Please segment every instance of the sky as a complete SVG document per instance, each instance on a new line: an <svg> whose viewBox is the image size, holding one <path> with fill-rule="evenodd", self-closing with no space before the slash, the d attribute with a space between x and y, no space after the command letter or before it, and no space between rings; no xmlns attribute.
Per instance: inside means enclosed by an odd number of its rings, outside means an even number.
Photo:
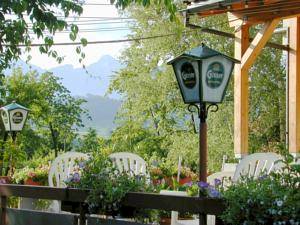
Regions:
<svg viewBox="0 0 300 225"><path fill-rule="evenodd" d="M98 41L111 40L126 39L126 35L130 33L127 26L129 19L119 19L125 17L119 15L117 10L114 5L109 5L109 1L105 0L86 0L86 4L83 7L83 14L78 18L71 18L67 21L74 20L79 27L79 34L76 41L79 42L81 38L85 38L89 41ZM59 56L64 56L64 61L59 65L56 60L44 54L40 54L38 47L33 47L30 53L32 57L30 63L45 69L49 69L66 64L70 64L76 68L82 67L78 61L79 58L75 51L76 46L57 46L52 49L57 51ZM125 43L114 43L110 44L103 44L89 45L84 48L84 52L86 56L84 62L86 66L98 61L103 55L110 55L116 58L120 55L121 51L127 44ZM55 36L54 41L58 43L61 42L71 42L68 33L57 33ZM41 40L35 39L31 43L41 43ZM21 58L25 61L28 56L24 55ZM106 17L109 17L109 21Z"/></svg>

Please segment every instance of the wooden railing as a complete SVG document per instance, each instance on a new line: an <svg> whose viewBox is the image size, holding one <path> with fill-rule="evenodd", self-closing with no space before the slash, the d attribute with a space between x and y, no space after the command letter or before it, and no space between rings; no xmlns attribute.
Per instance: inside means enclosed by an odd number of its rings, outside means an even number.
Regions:
<svg viewBox="0 0 300 225"><path fill-rule="evenodd" d="M76 207L74 206L79 206L79 214L74 214L74 221L78 220L80 225L85 225L88 216L88 212L84 206L87 197L89 193L89 190L76 189L70 188L60 188L40 186L13 185L11 184L0 184L1 208L1 225L15 225L7 218L11 213L15 213L16 217L21 209L9 209L7 206L7 199L12 196L21 197L41 199L57 200L69 202L70 211ZM168 211L172 211L187 212L195 214L214 215L218 216L224 211L225 207L222 199L216 199L192 197L175 196L155 194L156 193L139 193L131 192L127 194L122 203L123 206L128 206L137 208L156 209ZM30 211L30 216L44 213L45 218L50 215L48 212ZM222 220L216 219L216 224L222 224ZM58 215L54 215L67 217L71 214L62 214ZM49 225L45 222L44 220L43 225ZM112 225L117 223L108 223ZM35 225L34 221L31 225ZM123 222L118 224L124 224Z"/></svg>

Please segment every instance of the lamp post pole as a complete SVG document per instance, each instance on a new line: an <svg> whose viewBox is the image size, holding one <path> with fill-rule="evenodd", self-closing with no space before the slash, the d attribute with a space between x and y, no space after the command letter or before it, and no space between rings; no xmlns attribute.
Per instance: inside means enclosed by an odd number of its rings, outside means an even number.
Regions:
<svg viewBox="0 0 300 225"><path fill-rule="evenodd" d="M192 114L196 111L192 108L196 108L198 114L199 122L199 181L206 182L207 182L207 154L208 150L207 145L207 125L206 121L208 112L210 108L211 107L215 107L215 109L211 109L212 112L217 112L218 110L218 105L214 104L209 104L211 105L206 106L206 103L200 103L199 105L193 104L188 105L188 109ZM207 223L207 216L204 214L199 214L199 225L206 225ZM201 191L199 189L199 197L204 197L201 195Z"/></svg>
<svg viewBox="0 0 300 225"><path fill-rule="evenodd" d="M207 181L207 122L206 124L207 112L206 105L207 104L204 103L200 104L199 113L200 124L199 125L199 170L199 180L205 182Z"/></svg>
<svg viewBox="0 0 300 225"><path fill-rule="evenodd" d="M207 125L206 121L207 115L206 105L205 103L201 103L199 107L199 117L200 121L199 128L199 180L205 182L207 181ZM204 214L199 214L199 225L206 225L207 223L207 216ZM201 193L199 190L199 197L201 197Z"/></svg>

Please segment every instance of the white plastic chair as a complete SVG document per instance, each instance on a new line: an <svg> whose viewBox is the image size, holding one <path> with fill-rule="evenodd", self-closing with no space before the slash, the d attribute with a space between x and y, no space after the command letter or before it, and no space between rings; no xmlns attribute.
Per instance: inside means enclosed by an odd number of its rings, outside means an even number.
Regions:
<svg viewBox="0 0 300 225"><path fill-rule="evenodd" d="M67 180L72 172L74 172L74 168L76 165L76 161L84 161L88 160L89 156L87 154L76 152L67 152L62 154L55 158L51 165L49 172L48 178L48 182L50 187L66 187L65 181ZM61 206L60 208L61 202L59 201L53 201L53 202L50 207L50 210L56 212L60 212L61 210Z"/></svg>
<svg viewBox="0 0 300 225"><path fill-rule="evenodd" d="M120 172L126 171L125 172L133 173L133 175L143 175L148 176L147 171L147 165L144 159L143 159L139 156L135 154L127 152L120 152L109 155L109 157L116 165Z"/></svg>
<svg viewBox="0 0 300 225"><path fill-rule="evenodd" d="M223 158L221 170L223 172L235 172L237 164L238 163L226 163L227 157L228 156L224 155Z"/></svg>
<svg viewBox="0 0 300 225"><path fill-rule="evenodd" d="M271 171L279 169L283 166L283 162L275 162L282 159L282 157L281 156L275 153L255 153L244 157L237 166L235 173L232 179L234 183L235 182L239 180L241 176L244 176L258 178L262 173L268 175Z"/></svg>

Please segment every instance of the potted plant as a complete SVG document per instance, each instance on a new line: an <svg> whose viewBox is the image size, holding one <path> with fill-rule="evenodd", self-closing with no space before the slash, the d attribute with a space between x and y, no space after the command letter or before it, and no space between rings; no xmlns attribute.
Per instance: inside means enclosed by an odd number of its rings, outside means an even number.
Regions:
<svg viewBox="0 0 300 225"><path fill-rule="evenodd" d="M197 179L197 174L193 172L190 168L186 167L181 167L179 175L179 184L182 185L183 185L192 181L196 181ZM173 172L173 176L176 180L177 179L178 173L178 172L176 169L174 173Z"/></svg>
<svg viewBox="0 0 300 225"><path fill-rule="evenodd" d="M47 185L48 181L48 176L49 166L42 166L35 168L30 168L28 166L16 171L13 176L13 179L14 183L18 184L33 185Z"/></svg>
<svg viewBox="0 0 300 225"><path fill-rule="evenodd" d="M105 215L117 216L118 215L131 217L133 215L123 215L134 209L121 207L121 203L126 194L131 191L145 191L149 190L150 186L146 181L146 177L142 176L134 176L125 172L120 172L107 156L96 153L87 162L80 166L81 170L80 173L76 172L71 175L66 182L68 187L72 187L86 189L90 189L89 195L87 199L88 210L93 213L99 213Z"/></svg>
<svg viewBox="0 0 300 225"><path fill-rule="evenodd" d="M257 179L249 178L244 178L239 182L230 186L223 194L225 200L227 205L226 210L221 217L226 224L285 224L290 225L295 224L299 224L300 220L300 164L291 164L292 158L288 156L284 161L286 166L280 171L270 173L272 174L262 176Z"/></svg>
<svg viewBox="0 0 300 225"><path fill-rule="evenodd" d="M153 185L157 185L161 184L164 178L164 176L162 170L158 167L151 167L149 171L150 175Z"/></svg>

